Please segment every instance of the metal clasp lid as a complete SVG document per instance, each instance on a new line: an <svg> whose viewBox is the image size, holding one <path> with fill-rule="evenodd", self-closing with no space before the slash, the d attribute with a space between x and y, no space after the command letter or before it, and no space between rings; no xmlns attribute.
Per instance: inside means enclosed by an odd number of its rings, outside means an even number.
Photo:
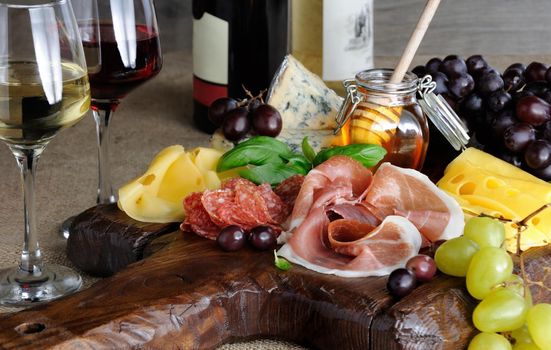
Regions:
<svg viewBox="0 0 551 350"><path fill-rule="evenodd" d="M418 81L418 91L421 98L419 101L420 106L432 122L436 127L453 147L456 151L465 150L470 138L467 132L468 129L450 106L442 96L433 93L437 83L432 81L431 75L427 75Z"/></svg>
<svg viewBox="0 0 551 350"><path fill-rule="evenodd" d="M361 98L358 93L358 88L355 79L348 79L343 81L343 84L347 92L346 98L345 99L335 118L336 118L336 126L333 133L335 136L339 132L349 119L360 102Z"/></svg>

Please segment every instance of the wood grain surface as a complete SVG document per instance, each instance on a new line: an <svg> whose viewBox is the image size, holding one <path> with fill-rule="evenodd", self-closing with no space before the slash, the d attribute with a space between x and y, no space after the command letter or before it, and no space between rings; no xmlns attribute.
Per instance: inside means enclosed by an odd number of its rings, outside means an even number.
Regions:
<svg viewBox="0 0 551 350"><path fill-rule="evenodd" d="M232 253L221 252L215 242L177 231L151 240L144 249L145 259L137 262L113 276L100 281L89 289L46 305L0 318L0 344L3 349L103 349L107 348L184 349L213 349L224 343L266 337L283 339L319 349L464 349L475 332L470 320L475 301L466 292L463 279L441 276L419 287L411 294L401 300L393 300L385 290L386 277L349 279L319 274L296 265L286 272L274 268L272 252L258 252L248 248ZM525 256L527 274L535 283L532 290L536 301L551 299L549 268L541 268L551 264L551 247L530 250ZM114 207L100 206L91 217L107 219ZM125 224L137 229L140 225L128 218Z"/></svg>

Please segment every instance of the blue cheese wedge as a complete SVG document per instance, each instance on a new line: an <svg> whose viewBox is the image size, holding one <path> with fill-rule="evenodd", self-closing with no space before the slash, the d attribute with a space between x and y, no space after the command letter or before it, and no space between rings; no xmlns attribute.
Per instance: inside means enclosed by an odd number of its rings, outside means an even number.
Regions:
<svg viewBox="0 0 551 350"><path fill-rule="evenodd" d="M268 92L268 96L267 103L276 108L281 113L283 124L283 131L290 129L299 130L303 129L310 130L332 130L336 127L335 118L336 114L342 103L342 98L337 95L334 91L328 88L318 76L308 70L297 60L289 54L284 60L277 73Z"/></svg>

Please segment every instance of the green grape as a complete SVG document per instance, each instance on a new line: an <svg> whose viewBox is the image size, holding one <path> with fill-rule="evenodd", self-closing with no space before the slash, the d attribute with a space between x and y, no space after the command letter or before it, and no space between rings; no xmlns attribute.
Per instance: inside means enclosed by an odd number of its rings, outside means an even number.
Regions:
<svg viewBox="0 0 551 350"><path fill-rule="evenodd" d="M457 237L445 242L437 249L434 259L439 270L444 273L452 276L461 277L466 276L469 264L473 255L478 251L478 245L473 241L465 237Z"/></svg>
<svg viewBox="0 0 551 350"><path fill-rule="evenodd" d="M551 304L541 303L533 306L529 311L527 317L527 323L529 332L535 344L542 349L551 349Z"/></svg>
<svg viewBox="0 0 551 350"><path fill-rule="evenodd" d="M502 288L511 290L522 296L524 296L525 291L524 288L524 282L523 280L520 276L513 274L511 276L506 279L503 283L496 286L495 285L493 290L502 289Z"/></svg>
<svg viewBox="0 0 551 350"><path fill-rule="evenodd" d="M479 246L481 248L488 246L501 247L505 239L505 229L503 223L495 219L487 217L474 217L467 221L464 230L464 236L476 242Z"/></svg>
<svg viewBox="0 0 551 350"><path fill-rule="evenodd" d="M515 340L515 344L523 343L527 343L528 344L533 343L533 341L526 325L524 325L524 326L515 330L511 332L511 337Z"/></svg>
<svg viewBox="0 0 551 350"><path fill-rule="evenodd" d="M513 350L543 350L535 344L533 343L518 343L513 346Z"/></svg>
<svg viewBox="0 0 551 350"><path fill-rule="evenodd" d="M491 293L483 300L478 304L473 313L473 322L476 328L483 332L501 332L512 331L523 326L526 320L527 306L523 297L512 291L507 289L500 289Z"/></svg>
<svg viewBox="0 0 551 350"><path fill-rule="evenodd" d="M471 340L469 345L468 350L512 350L511 345L507 339L501 335L494 333L480 333Z"/></svg>
<svg viewBox="0 0 551 350"><path fill-rule="evenodd" d="M503 282L512 275L513 265L512 259L508 253L500 248L492 247L486 247L481 249L473 256L468 268L466 279L467 288L470 294L475 298L480 300L490 293L494 287Z"/></svg>

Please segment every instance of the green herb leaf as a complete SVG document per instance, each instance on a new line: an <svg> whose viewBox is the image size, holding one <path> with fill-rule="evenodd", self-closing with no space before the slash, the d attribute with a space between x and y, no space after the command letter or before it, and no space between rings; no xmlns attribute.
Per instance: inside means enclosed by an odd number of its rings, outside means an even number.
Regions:
<svg viewBox="0 0 551 350"><path fill-rule="evenodd" d="M249 180L258 185L265 183L268 183L273 186L277 185L286 179L294 175L301 174L305 174L304 169L298 166L289 164L264 164L250 169L246 169L239 172L239 175L244 178Z"/></svg>
<svg viewBox="0 0 551 350"><path fill-rule="evenodd" d="M343 155L351 157L366 167L372 167L378 164L383 159L387 152L383 147L377 145L365 144L353 144L351 145L334 147L322 151L317 154L312 164L316 166L322 163L332 157L338 155Z"/></svg>
<svg viewBox="0 0 551 350"><path fill-rule="evenodd" d="M312 164L307 158L302 155L297 153L293 153L292 155L282 155L281 158L286 161L289 165L293 166L298 167L303 170L301 174L306 175L312 168Z"/></svg>
<svg viewBox="0 0 551 350"><path fill-rule="evenodd" d="M290 156L292 153L288 145L272 137L260 136L256 136L239 144L231 150L225 153L218 162L217 169L220 172L239 167L251 164L253 165L276 164L283 164L284 162L281 156L283 155Z"/></svg>
<svg viewBox="0 0 551 350"><path fill-rule="evenodd" d="M274 250L274 262L276 267L281 270L286 271L287 271L292 268L292 264L290 262L283 258L277 256L276 250Z"/></svg>
<svg viewBox="0 0 551 350"><path fill-rule="evenodd" d="M311 162L315 159L316 155L315 151L309 143L308 141L308 137L307 136L303 138L302 145L302 151L305 157Z"/></svg>

